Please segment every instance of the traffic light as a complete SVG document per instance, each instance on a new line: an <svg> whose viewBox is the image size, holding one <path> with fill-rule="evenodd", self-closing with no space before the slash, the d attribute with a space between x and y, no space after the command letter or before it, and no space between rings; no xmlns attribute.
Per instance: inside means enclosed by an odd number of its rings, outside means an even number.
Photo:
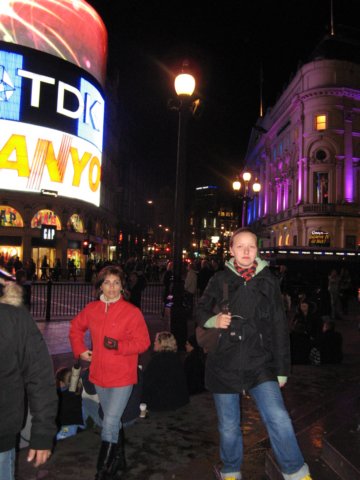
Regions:
<svg viewBox="0 0 360 480"><path fill-rule="evenodd" d="M84 255L88 255L89 253L89 242L88 240L84 240L82 243L82 252Z"/></svg>

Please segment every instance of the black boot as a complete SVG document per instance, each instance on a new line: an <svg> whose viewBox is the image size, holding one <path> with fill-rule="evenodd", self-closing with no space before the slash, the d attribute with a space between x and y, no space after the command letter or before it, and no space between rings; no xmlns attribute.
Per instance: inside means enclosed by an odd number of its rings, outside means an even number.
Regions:
<svg viewBox="0 0 360 480"><path fill-rule="evenodd" d="M111 464L108 469L109 475L109 479L114 480L118 480L120 477L122 472L124 472L126 468L125 451L124 445L125 441L124 432L123 427L119 432L119 437L114 456Z"/></svg>
<svg viewBox="0 0 360 480"><path fill-rule="evenodd" d="M108 478L107 473L108 469L112 462L117 448L117 444L111 443L106 441L102 441L98 457L97 466L97 472L94 480L105 480Z"/></svg>

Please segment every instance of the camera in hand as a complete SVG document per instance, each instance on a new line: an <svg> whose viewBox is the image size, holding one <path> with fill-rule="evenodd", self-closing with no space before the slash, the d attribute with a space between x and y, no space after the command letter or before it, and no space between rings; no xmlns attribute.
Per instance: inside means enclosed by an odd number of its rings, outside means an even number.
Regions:
<svg viewBox="0 0 360 480"><path fill-rule="evenodd" d="M229 330L229 338L230 342L235 343L240 342L242 338L241 332L237 329L234 327L230 325Z"/></svg>
<svg viewBox="0 0 360 480"><path fill-rule="evenodd" d="M110 337L105 336L104 339L104 347L111 350L117 350L118 348L118 340L115 339Z"/></svg>
<svg viewBox="0 0 360 480"><path fill-rule="evenodd" d="M242 330L242 326L238 318L236 318L232 317L230 327L229 325L228 333L230 342L235 343L239 342L242 340L243 332Z"/></svg>

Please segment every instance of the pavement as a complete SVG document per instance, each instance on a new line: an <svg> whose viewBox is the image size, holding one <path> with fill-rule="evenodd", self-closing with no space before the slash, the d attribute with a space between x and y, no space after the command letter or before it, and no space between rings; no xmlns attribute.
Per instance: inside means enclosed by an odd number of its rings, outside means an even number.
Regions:
<svg viewBox="0 0 360 480"><path fill-rule="evenodd" d="M212 398L208 391L191 397L189 405L172 412L150 412L147 418L139 419L125 430L127 463L128 469L123 478L127 480L214 480L212 466L219 461L217 423ZM337 421L339 422L346 406L344 399L360 384L360 304L354 303L351 314L337 323L337 329L342 333L344 341L344 362L339 365L293 365L291 377L283 391L285 402L295 425L297 434L303 435L302 446L307 461L317 472L323 464L322 454L323 440L326 433L324 425L324 410L338 411ZM26 449L20 450L18 457L17 480L62 480L69 479L86 480L94 478L97 455L100 439L99 430L92 428L68 439L58 442L50 459L46 464L36 469L26 462ZM244 480L268 480L272 478L269 467L265 475L265 463L269 454L269 444L266 432L250 397L244 396L242 400L244 445L245 457L242 471ZM59 320L48 323L39 322L38 325L44 336L53 360L55 370L60 366L72 364L73 360L68 339L69 320ZM155 315L147 315L146 319L152 339L157 331L169 329L166 321ZM318 479L335 480L342 478L334 474L328 474ZM148 352L139 359L145 366L151 352ZM194 329L191 320L188 325L189 334Z"/></svg>

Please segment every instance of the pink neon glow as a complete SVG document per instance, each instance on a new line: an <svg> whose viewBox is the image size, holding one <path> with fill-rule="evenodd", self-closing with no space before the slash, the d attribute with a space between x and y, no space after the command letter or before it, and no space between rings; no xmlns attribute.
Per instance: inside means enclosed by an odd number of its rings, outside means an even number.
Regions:
<svg viewBox="0 0 360 480"><path fill-rule="evenodd" d="M269 188L267 184L264 190L264 214L265 216L268 212L269 198Z"/></svg>
<svg viewBox="0 0 360 480"><path fill-rule="evenodd" d="M354 201L353 182L353 175L352 162L352 158L350 162L345 162L345 200L348 202L352 202Z"/></svg>
<svg viewBox="0 0 360 480"><path fill-rule="evenodd" d="M0 40L25 46L54 55L75 64L88 71L103 85L105 81L107 54L107 32L105 26L97 12L84 0L0 0Z"/></svg>
<svg viewBox="0 0 360 480"><path fill-rule="evenodd" d="M299 203L301 202L302 198L302 163L303 162L299 161L298 166L298 199L297 199Z"/></svg>
<svg viewBox="0 0 360 480"><path fill-rule="evenodd" d="M285 183L283 187L283 210L286 210L288 207L288 203L289 203L288 199L289 195L289 188L288 183Z"/></svg>

